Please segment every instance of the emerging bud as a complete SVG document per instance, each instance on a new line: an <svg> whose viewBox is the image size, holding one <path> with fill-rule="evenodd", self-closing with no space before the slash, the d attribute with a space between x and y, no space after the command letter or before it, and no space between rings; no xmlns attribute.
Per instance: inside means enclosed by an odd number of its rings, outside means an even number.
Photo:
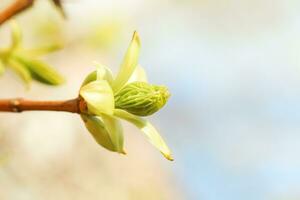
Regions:
<svg viewBox="0 0 300 200"><path fill-rule="evenodd" d="M159 86L153 85L143 82L134 82L127 85L118 92L115 96L115 107L121 109L128 111L130 113L140 116L148 116L154 113L160 109L165 105L167 101L170 96L168 89L164 86Z"/></svg>

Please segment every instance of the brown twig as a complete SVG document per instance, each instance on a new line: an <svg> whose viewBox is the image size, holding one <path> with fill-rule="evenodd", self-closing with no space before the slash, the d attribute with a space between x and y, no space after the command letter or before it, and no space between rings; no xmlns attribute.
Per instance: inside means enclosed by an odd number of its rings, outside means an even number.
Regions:
<svg viewBox="0 0 300 200"><path fill-rule="evenodd" d="M39 101L27 100L19 98L17 99L6 99L0 100L0 112L12 112L33 111L61 111L75 113L81 113L86 112L87 108L86 104L83 99L79 98L69 100L57 101Z"/></svg>
<svg viewBox="0 0 300 200"><path fill-rule="evenodd" d="M6 21L12 17L25 10L33 5L34 1L35 0L16 0L15 2L6 8L2 11L0 13L0 25L4 23Z"/></svg>

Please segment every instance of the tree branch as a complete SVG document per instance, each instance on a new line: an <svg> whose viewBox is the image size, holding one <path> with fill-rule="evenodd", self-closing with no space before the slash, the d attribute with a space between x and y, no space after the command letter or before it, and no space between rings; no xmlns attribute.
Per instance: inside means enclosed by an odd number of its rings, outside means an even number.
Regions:
<svg viewBox="0 0 300 200"><path fill-rule="evenodd" d="M33 5L34 1L35 0L16 0L15 2L8 7L4 9L4 10L0 12L0 25L1 25L6 21L12 17L25 10Z"/></svg>
<svg viewBox="0 0 300 200"><path fill-rule="evenodd" d="M86 112L87 108L87 106L84 100L80 98L73 99L69 100L55 101L39 101L27 100L19 98L15 99L6 99L0 100L0 112L12 112L33 111L59 111L75 113L81 113Z"/></svg>

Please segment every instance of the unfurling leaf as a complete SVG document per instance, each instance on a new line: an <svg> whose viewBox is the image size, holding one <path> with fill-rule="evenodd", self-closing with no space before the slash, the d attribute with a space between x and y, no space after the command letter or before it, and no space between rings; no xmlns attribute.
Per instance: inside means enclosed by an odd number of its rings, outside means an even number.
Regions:
<svg viewBox="0 0 300 200"><path fill-rule="evenodd" d="M143 132L150 142L152 144L164 155L167 159L172 161L173 160L170 149L168 147L161 136L160 135L154 127L147 121L139 117L129 113L123 110L117 109L115 109L114 114L116 116L123 119L128 121L132 123L136 126Z"/></svg>
<svg viewBox="0 0 300 200"><path fill-rule="evenodd" d="M128 84L119 91L115 96L115 108L123 109L133 114L140 116L148 116L156 112L164 106L169 98L170 94L165 86L159 86L153 85L143 82L135 82Z"/></svg>
<svg viewBox="0 0 300 200"><path fill-rule="evenodd" d="M98 144L111 151L117 151L117 148L114 146L109 134L105 127L104 123L103 122L100 117L95 116L87 115L82 114L81 117L83 120L87 129L92 135Z"/></svg>
<svg viewBox="0 0 300 200"><path fill-rule="evenodd" d="M53 68L47 64L39 60L32 59L18 56L17 59L27 67L35 80L39 81L45 84L54 85L59 85L65 82L64 78Z"/></svg>
<svg viewBox="0 0 300 200"><path fill-rule="evenodd" d="M110 86L107 81L103 80L97 80L95 81L89 82L89 83L80 88L80 95L85 101L87 103L88 111L91 114L100 116L102 114L112 115L113 114L114 104L114 99L113 92Z"/></svg>
<svg viewBox="0 0 300 200"><path fill-rule="evenodd" d="M139 54L140 50L140 40L137 32L134 32L132 40L128 48L122 63L121 66L119 73L117 75L113 85L113 90L114 92L118 92L127 82L131 76L135 69L138 63Z"/></svg>
<svg viewBox="0 0 300 200"><path fill-rule="evenodd" d="M126 154L123 148L124 144L123 130L122 127L120 120L116 119L115 117L104 114L102 114L101 117L103 121L113 143L116 148L117 152L121 153Z"/></svg>
<svg viewBox="0 0 300 200"><path fill-rule="evenodd" d="M81 116L84 122L86 127L88 130L92 135L97 142L99 144L105 148L111 151L122 153L124 154L125 153L123 149L123 134L121 125L119 121L112 117L107 116L103 116L102 120L101 117L82 114Z"/></svg>
<svg viewBox="0 0 300 200"><path fill-rule="evenodd" d="M100 80L104 80L108 82L110 86L111 84L112 86L113 78L112 73L110 69L103 65L101 65L97 63L96 65L97 69L96 71L92 72L86 77L81 86L82 87L87 84L93 81Z"/></svg>

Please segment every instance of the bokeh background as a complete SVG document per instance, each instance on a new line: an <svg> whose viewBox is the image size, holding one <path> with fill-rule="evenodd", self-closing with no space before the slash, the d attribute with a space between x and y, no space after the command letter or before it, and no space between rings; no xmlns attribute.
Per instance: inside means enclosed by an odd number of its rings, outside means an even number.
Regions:
<svg viewBox="0 0 300 200"><path fill-rule="evenodd" d="M60 87L49 87L36 83L27 91L15 75L8 71L0 80L1 98L22 97L37 99L65 99L77 96L79 86L86 75L94 69L93 60L109 66L116 73L134 30L138 30L142 41L140 64L145 68L152 83L163 84L170 88L172 96L167 106L151 118L173 151L175 162L169 162L160 155L132 125L124 123L125 129L127 157L109 152L98 146L89 134L78 116L69 113L31 112L20 114L0 113L0 199L9 200L53 199L162 200L254 200L300 200L300 105L300 14L300 2L295 0L125 0L65 0L64 5L68 18L64 21L48 0L38 0L34 7L16 18L24 31L24 40L27 45L56 43L65 44L63 49L44 58L66 76L68 82ZM5 46L9 41L9 28L7 24L0 27L0 45ZM0 2L0 7L4 7L13 1L6 0Z"/></svg>

